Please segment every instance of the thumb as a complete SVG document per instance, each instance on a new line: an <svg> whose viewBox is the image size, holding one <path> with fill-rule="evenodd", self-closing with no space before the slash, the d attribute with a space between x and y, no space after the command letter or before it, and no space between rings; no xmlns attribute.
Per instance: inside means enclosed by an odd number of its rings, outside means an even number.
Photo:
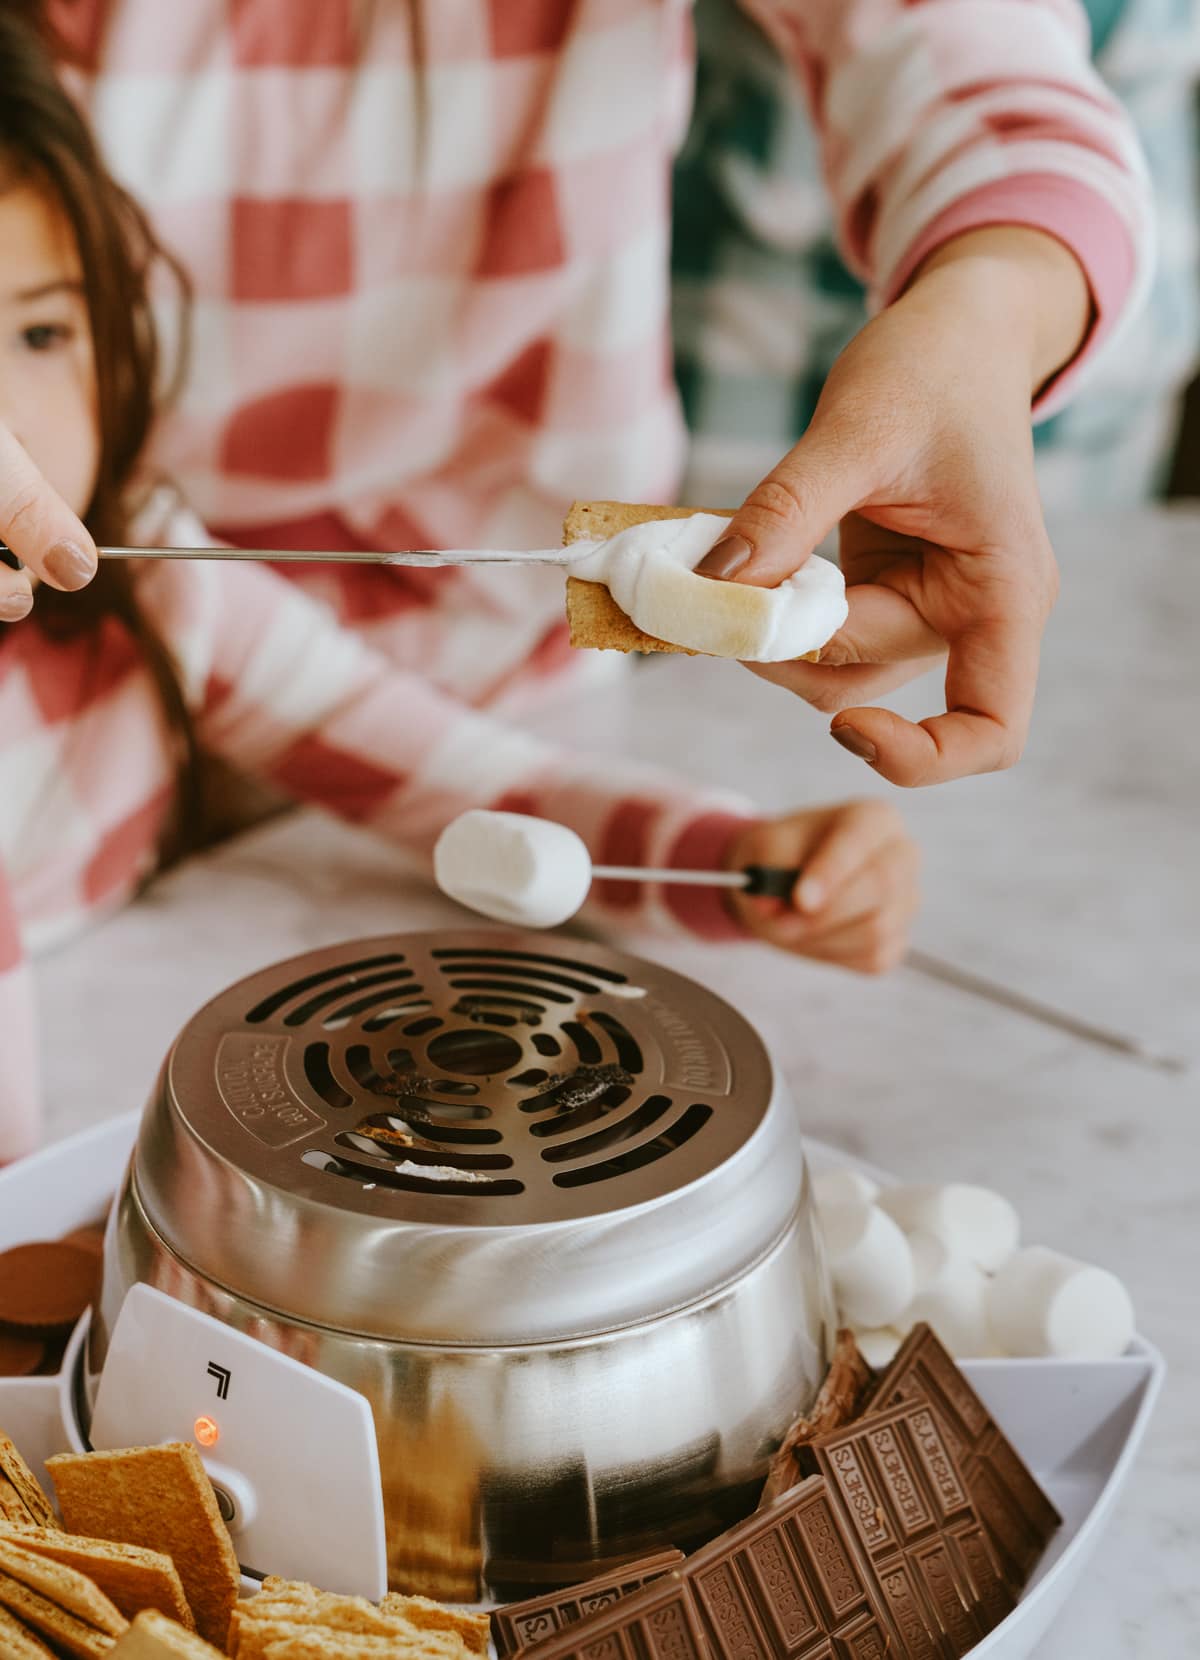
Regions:
<svg viewBox="0 0 1200 1660"><path fill-rule="evenodd" d="M813 428L750 494L732 518L728 530L695 569L703 576L773 587L799 569L826 535L864 499L870 486L858 466L846 454L844 445L834 445Z"/></svg>

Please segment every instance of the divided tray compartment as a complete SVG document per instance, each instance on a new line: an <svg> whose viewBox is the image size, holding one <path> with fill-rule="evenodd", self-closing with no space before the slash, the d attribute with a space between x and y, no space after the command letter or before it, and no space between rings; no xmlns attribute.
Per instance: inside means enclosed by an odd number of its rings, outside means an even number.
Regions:
<svg viewBox="0 0 1200 1660"><path fill-rule="evenodd" d="M1064 1521L1013 1613L970 1652L973 1660L1027 1660L1079 1582L1133 1468L1166 1371L1160 1352L1139 1336L1125 1356L1115 1361L1079 1363L1044 1360L977 1360L963 1366L991 1412L1060 1510ZM0 1173L0 1250L30 1240L56 1237L101 1217L120 1184L141 1116L131 1113L50 1147ZM71 1430L71 1361L83 1336L80 1329L73 1338L63 1371L58 1376L0 1380L0 1422L44 1481L43 1459L76 1443ZM856 1163L841 1152L808 1138L806 1142L812 1170Z"/></svg>

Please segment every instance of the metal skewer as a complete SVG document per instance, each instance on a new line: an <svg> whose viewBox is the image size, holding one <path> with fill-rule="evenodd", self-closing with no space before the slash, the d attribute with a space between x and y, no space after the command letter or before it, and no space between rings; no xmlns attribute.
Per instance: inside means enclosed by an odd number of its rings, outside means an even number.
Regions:
<svg viewBox="0 0 1200 1660"><path fill-rule="evenodd" d="M565 566L582 552L578 543L570 549L560 548L537 550L413 550L409 551L258 549L238 547L99 547L100 558L337 563L355 563L433 568L467 565L526 564ZM20 560L0 541L0 561L14 568L20 568Z"/></svg>

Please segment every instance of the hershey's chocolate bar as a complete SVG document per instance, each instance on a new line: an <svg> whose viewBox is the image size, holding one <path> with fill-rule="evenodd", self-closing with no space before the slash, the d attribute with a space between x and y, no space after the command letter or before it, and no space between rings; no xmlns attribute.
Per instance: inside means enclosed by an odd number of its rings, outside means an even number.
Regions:
<svg viewBox="0 0 1200 1660"><path fill-rule="evenodd" d="M924 1399L932 1406L964 1478L969 1493L1012 1589L1022 1590L1051 1537L1061 1523L1061 1517L993 1419L967 1379L929 1327L923 1324L915 1328L883 1375L866 1410L868 1415Z"/></svg>
<svg viewBox="0 0 1200 1660"><path fill-rule="evenodd" d="M880 1660L891 1651L888 1628L877 1589L824 1479L806 1480L769 1508L761 1510L688 1559L682 1572L699 1609L712 1655L723 1660L820 1660L835 1656L861 1660Z"/></svg>
<svg viewBox="0 0 1200 1660"><path fill-rule="evenodd" d="M523 1660L604 1660L711 1660L687 1584L675 1570L584 1620L567 1626L548 1639L520 1652Z"/></svg>
<svg viewBox="0 0 1200 1660"><path fill-rule="evenodd" d="M501 1607L491 1614L491 1632L499 1660L526 1646L540 1642L567 1626L598 1612L647 1585L684 1561L682 1551L668 1549L623 1565L572 1587Z"/></svg>
<svg viewBox="0 0 1200 1660"><path fill-rule="evenodd" d="M897 1651L909 1660L958 1660L1010 1612L1015 1600L989 1542L941 1426L930 1405L922 1400L864 1418L799 1449L802 1467L825 1478L872 1569L899 1642Z"/></svg>
<svg viewBox="0 0 1200 1660"><path fill-rule="evenodd" d="M649 1586L523 1653L520 1660L886 1660L897 1660L898 1650L869 1568L823 1478L813 1478L793 1488L774 1505L756 1512Z"/></svg>

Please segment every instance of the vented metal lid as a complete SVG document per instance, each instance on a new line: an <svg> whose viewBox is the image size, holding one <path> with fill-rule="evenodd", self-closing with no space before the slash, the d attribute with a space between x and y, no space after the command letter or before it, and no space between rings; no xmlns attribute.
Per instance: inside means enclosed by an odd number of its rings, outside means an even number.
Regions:
<svg viewBox="0 0 1200 1660"><path fill-rule="evenodd" d="M362 940L296 957L238 983L199 1011L173 1045L143 1122L134 1159L134 1184L151 1226L195 1272L269 1309L322 1326L394 1340L510 1345L599 1332L690 1303L737 1276L777 1240L798 1207L804 1167L797 1117L754 1030L725 1002L684 977L605 947L478 929Z"/></svg>

